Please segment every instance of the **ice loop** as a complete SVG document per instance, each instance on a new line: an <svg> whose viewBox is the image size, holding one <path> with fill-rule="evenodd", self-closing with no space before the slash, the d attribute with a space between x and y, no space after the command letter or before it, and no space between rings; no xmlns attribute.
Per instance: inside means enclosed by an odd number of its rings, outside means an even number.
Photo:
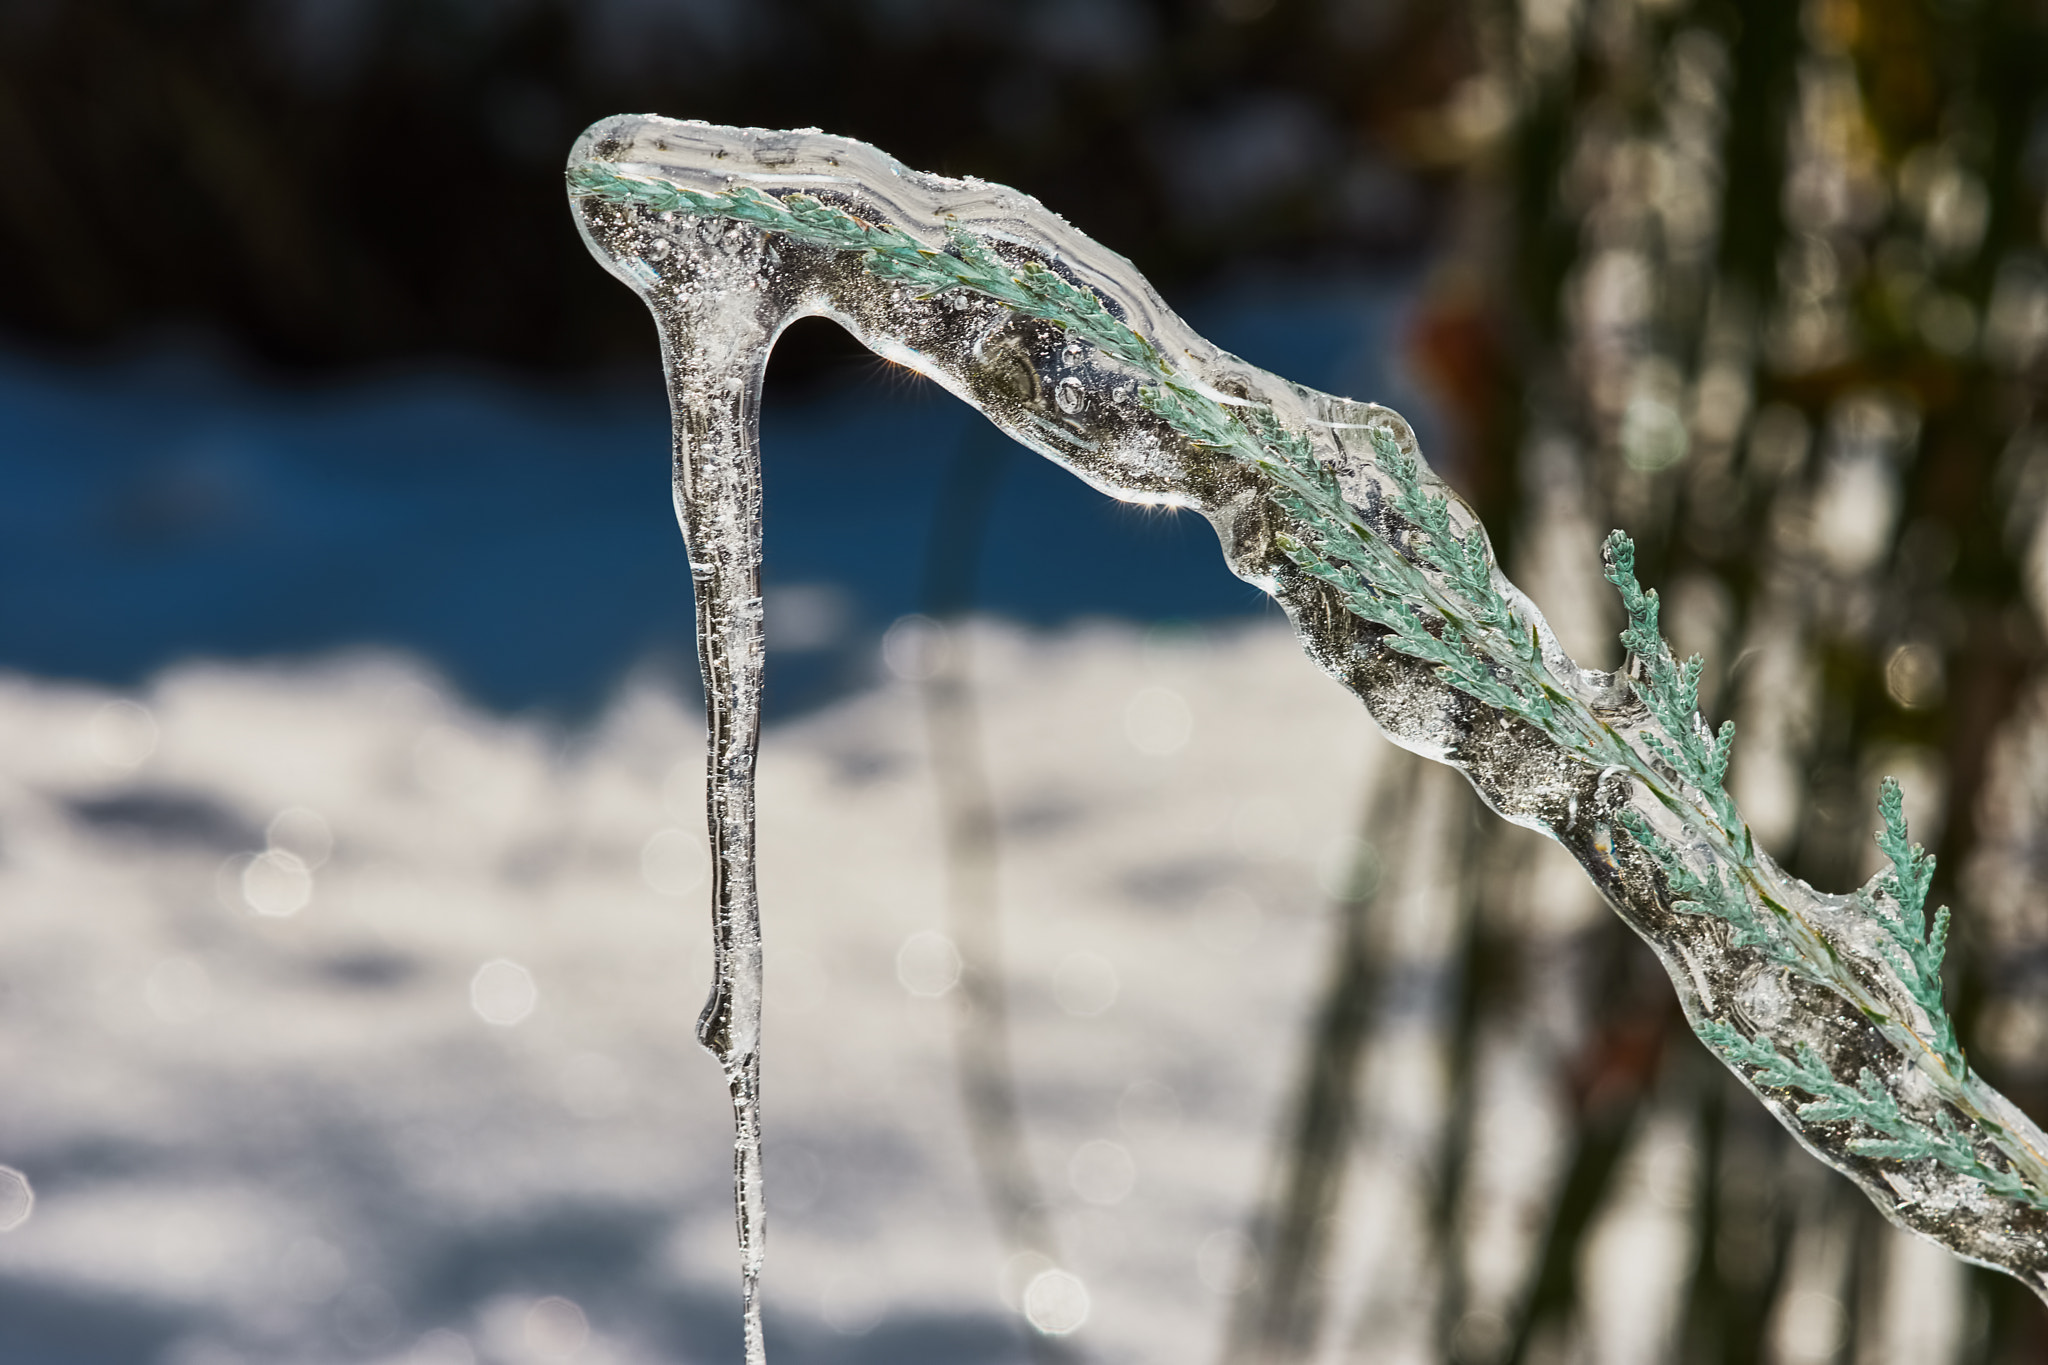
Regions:
<svg viewBox="0 0 2048 1365"><path fill-rule="evenodd" d="M1359 697L1394 742L1461 770L1494 812L1559 841L1665 964L1692 1027L1807 1149L1855 1181L1888 1218L1963 1257L2013 1273L2048 1298L2048 1136L1971 1070L1945 1007L1940 974L1948 911L1927 912L1933 860L1909 839L1895 784L1880 792L1882 872L1850 895L1822 894L1779 869L1757 845L1723 786L1734 731L1710 729L1698 712L1699 660L1676 660L1660 633L1658 596L1638 583L1627 538L1609 537L1604 565L1628 615L1626 665L1614 675L1581 669L1562 651L1539 610L1502 575L1476 517L1426 467L1409 426L1391 409L1310 391L1248 365L1190 332L1131 266L1028 197L997 185L917 174L868 145L811 131L775 132L625 115L592 126L571 151L567 184L581 230L597 258L648 302L660 329L673 417L675 502L691 558L706 701L717 974L698 1032L725 1069L735 1105L737 1202L750 1360L762 1359L758 1290L764 1222L758 1093L761 978L752 781L763 661L758 403L769 352L782 329L800 316L830 317L879 354L917 370L973 406L1013 438L1118 499L1191 508L1211 520L1231 569L1281 602L1314 660Z"/></svg>

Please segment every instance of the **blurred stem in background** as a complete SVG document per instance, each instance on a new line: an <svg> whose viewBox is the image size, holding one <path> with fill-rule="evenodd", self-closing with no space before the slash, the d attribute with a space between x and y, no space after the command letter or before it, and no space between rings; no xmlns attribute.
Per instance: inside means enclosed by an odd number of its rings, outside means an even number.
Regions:
<svg viewBox="0 0 2048 1365"><path fill-rule="evenodd" d="M1269 1201L1256 1220L1251 1240L1259 1272L1234 1305L1225 1357L1230 1362L1286 1362L1310 1358L1317 1348L1325 1307L1323 1294L1333 1229L1342 1209L1345 1182L1357 1137L1361 1057L1384 994L1385 961L1372 922L1384 881L1402 878L1423 765L1404 753L1374 773L1360 836L1335 905L1337 923L1327 982L1310 1023L1295 1094L1284 1122Z"/></svg>
<svg viewBox="0 0 2048 1365"><path fill-rule="evenodd" d="M1008 1263L1000 1269L1005 1292L1022 1298L1032 1274L1063 1264L1046 1197L1031 1161L1011 1063L999 882L999 826L974 691L972 651L965 620L972 609L986 531L1010 454L1008 441L979 419L966 424L935 506L926 557L924 596L926 622L920 662L924 722L942 829L947 930L960 958L960 980L953 993L955 1059L963 1112L987 1206ZM1024 1335L1031 1357L1043 1365L1065 1365L1082 1357L1066 1339L1026 1328Z"/></svg>

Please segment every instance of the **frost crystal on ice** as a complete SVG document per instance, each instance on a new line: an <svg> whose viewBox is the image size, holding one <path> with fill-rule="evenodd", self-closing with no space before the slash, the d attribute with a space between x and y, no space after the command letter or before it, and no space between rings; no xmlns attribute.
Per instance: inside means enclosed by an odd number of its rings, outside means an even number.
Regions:
<svg viewBox="0 0 2048 1365"><path fill-rule="evenodd" d="M1853 895L1824 895L1785 873L1757 846L1723 786L1734 730L1711 731L1697 712L1698 660L1677 661L1659 633L1657 595L1638 584L1627 538L1608 539L1605 568L1628 613L1626 666L1614 675L1580 669L1562 650L1538 609L1501 574L1482 526L1421 460L1411 428L1392 409L1306 390L1221 352L1185 327L1134 269L1028 197L997 185L917 174L868 145L811 131L773 132L624 115L592 126L572 149L567 184L579 225L594 255L650 305L660 329L674 420L674 495L692 566L707 704L717 978L698 1033L725 1068L737 1115L736 1180L749 1361L762 1360L757 1290L764 1230L758 1098L761 962L754 861L753 778L763 660L758 402L770 348L794 318L828 316L882 356L917 370L978 409L1007 434L1118 499L1196 509L1215 526L1231 569L1281 602L1314 660L1358 696L1395 743L1459 769L1496 813L1559 841L1665 964L1693 1028L1807 1149L1854 1180L1891 1221L2048 1293L2048 1137L1969 1068L1945 1009L1939 973L1948 912L1925 913L1933 860L1908 839L1895 784L1883 788L1879 844L1891 867Z"/></svg>

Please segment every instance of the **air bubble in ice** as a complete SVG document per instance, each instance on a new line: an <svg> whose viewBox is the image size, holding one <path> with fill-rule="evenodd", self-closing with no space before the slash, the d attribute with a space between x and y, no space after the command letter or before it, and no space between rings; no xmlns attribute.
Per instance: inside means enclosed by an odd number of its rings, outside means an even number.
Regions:
<svg viewBox="0 0 2048 1365"><path fill-rule="evenodd" d="M1077 415L1084 409L1086 402L1084 390L1080 380L1072 376L1063 377L1055 386L1054 393L1055 402L1060 411L1070 416Z"/></svg>

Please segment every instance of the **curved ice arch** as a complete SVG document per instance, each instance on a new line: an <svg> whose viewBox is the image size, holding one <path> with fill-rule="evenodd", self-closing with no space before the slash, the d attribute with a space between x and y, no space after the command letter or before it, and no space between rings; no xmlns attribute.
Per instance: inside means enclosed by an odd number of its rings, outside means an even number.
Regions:
<svg viewBox="0 0 2048 1365"><path fill-rule="evenodd" d="M673 418L675 507L690 551L706 697L717 977L698 1034L726 1070L736 1109L736 1182L750 1361L761 1359L757 1289L764 1226L759 1151L760 939L754 865L754 773L762 663L758 406L769 352L782 330L801 316L830 317L873 351L939 383L1021 443L1117 499L1189 508L1210 519L1232 571L1280 601L1313 659L1360 698L1393 742L1459 769L1497 814L1560 842L1666 966L1690 1024L1807 1149L1855 1182L1891 1221L1969 1260L2011 1272L2048 1299L2048 1136L1967 1068L1939 998L1940 933L1920 925L1928 861L1890 824L1896 867L1850 897L1822 894L1780 870L1754 843L1719 783L1730 734L1711 735L1693 710L1691 685L1656 633L1656 597L1637 590L1625 542L1609 542L1609 572L1631 610L1630 663L1616 675L1577 668L1534 606L1501 575L1474 514L1421 463L1412 430L1391 408L1315 392L1253 367L1195 335L1132 267L1029 197L997 184L916 173L869 145L809 130L771 131L623 115L593 124L571 150L568 184L579 227L596 258L645 300L659 325Z"/></svg>

